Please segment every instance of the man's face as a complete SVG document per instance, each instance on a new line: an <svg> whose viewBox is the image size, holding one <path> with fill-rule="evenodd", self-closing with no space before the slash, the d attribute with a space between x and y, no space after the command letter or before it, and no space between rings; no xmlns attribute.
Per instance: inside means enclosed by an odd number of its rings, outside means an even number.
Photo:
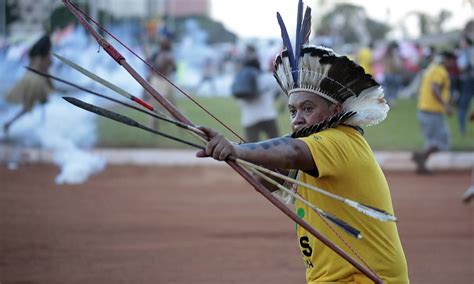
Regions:
<svg viewBox="0 0 474 284"><path fill-rule="evenodd" d="M452 68L456 66L456 64L457 64L455 59L454 58L444 57L443 59L443 63L445 67L449 69L450 68Z"/></svg>
<svg viewBox="0 0 474 284"><path fill-rule="evenodd" d="M291 123L293 131L297 131L303 127L307 127L316 124L337 113L341 110L341 104L333 104L324 99L316 94L304 91L297 91L299 92L292 93L289 98L288 108L290 113Z"/></svg>

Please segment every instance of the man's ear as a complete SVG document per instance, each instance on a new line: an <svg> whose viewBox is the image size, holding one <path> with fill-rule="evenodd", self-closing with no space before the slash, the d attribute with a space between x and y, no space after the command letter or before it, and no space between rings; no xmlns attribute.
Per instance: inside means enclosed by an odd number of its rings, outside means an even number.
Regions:
<svg viewBox="0 0 474 284"><path fill-rule="evenodd" d="M342 112L342 104L339 103L337 104L332 105L334 106L333 110L333 114L337 114L341 112Z"/></svg>

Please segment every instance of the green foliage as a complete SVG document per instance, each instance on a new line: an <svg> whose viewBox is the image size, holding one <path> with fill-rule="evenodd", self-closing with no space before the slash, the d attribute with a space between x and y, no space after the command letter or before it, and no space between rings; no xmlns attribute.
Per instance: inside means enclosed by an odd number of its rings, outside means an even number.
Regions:
<svg viewBox="0 0 474 284"><path fill-rule="evenodd" d="M71 23L75 22L75 18L73 14L68 11L66 7L62 6L61 6L53 10L53 11L50 16L51 30L53 31L59 28L60 29L64 28Z"/></svg>
<svg viewBox="0 0 474 284"><path fill-rule="evenodd" d="M370 35L372 41L385 38L386 34L390 31L390 27L386 24L375 20L368 17L364 8L357 5L345 3L341 3L336 5L333 10L330 11L322 17L321 21L318 28L318 34L329 35L334 32L334 29L337 28L337 35L342 39L344 43L358 43L360 39L358 37L357 31L354 27L354 19L356 19L359 25L364 25Z"/></svg>
<svg viewBox="0 0 474 284"><path fill-rule="evenodd" d="M390 31L390 27L386 24L382 22L377 21L367 17L366 22L366 26L371 36L372 40L383 39L385 38L386 34Z"/></svg>
<svg viewBox="0 0 474 284"><path fill-rule="evenodd" d="M233 33L227 30L221 22L217 22L210 18L206 16L187 16L185 17L178 17L175 19L176 23L176 32L178 38L185 33L185 22L188 20L196 20L200 27L208 33L208 37L207 41L209 44L220 43L233 43L237 41L237 36Z"/></svg>
<svg viewBox="0 0 474 284"><path fill-rule="evenodd" d="M64 6L62 5L52 11L50 17L51 31L64 28L71 23L75 23L77 21L73 14ZM113 16L109 13L103 10L99 10L98 15L98 20L99 24L104 25L106 19L110 20L114 20ZM79 8L87 13L90 13L88 5L78 4ZM102 29L98 31L102 34Z"/></svg>
<svg viewBox="0 0 474 284"><path fill-rule="evenodd" d="M416 100L398 100L389 113L388 117L382 124L365 128L365 136L372 148L376 150L405 150L409 151L420 149L424 142L416 116ZM152 134L139 129L135 129L103 118L98 118L99 145L106 147L150 147L173 148L188 148L178 143ZM199 102L236 132L242 136L243 129L240 123L240 112L237 102L231 98L220 98L198 98ZM196 124L208 126L220 132L233 141L239 140L223 127L188 100L183 99L178 101L178 108ZM470 123L465 137L461 136L457 127L456 116L451 116L449 121L452 137L452 150L474 151L474 124ZM174 135L197 142L197 140L186 132L172 125L160 122L159 130ZM281 136L290 132L289 118L286 108L279 113L278 122ZM113 110L132 117L145 125L149 125L149 118L135 111L118 107ZM281 109L281 101L274 106Z"/></svg>
<svg viewBox="0 0 474 284"><path fill-rule="evenodd" d="M18 3L15 1L11 1L11 0L6 2L6 24L7 26L16 21L20 19Z"/></svg>
<svg viewBox="0 0 474 284"><path fill-rule="evenodd" d="M380 150L412 150L421 149L424 143L424 139L416 116L416 102L413 98L409 100L397 100L390 111L386 120L379 125L369 127L365 129L365 135L372 148ZM469 151L474 150L474 126L471 122L468 126L467 132L464 138L460 133L458 127L456 114L448 118L449 127L450 127L452 145L451 149L457 151Z"/></svg>

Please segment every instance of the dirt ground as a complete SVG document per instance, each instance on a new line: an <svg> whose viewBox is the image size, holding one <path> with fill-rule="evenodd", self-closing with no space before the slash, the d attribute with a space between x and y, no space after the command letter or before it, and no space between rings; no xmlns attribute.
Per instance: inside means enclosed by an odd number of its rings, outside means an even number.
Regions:
<svg viewBox="0 0 474 284"><path fill-rule="evenodd" d="M53 180L59 170L53 166L39 165L26 165L13 172L0 165L0 283L9 283L274 283L304 283L304 268L299 253L293 223L247 185L240 177L227 167L197 167L181 168L110 166L103 172L93 177L85 184L77 186L57 186ZM433 176L422 177L406 172L386 172L391 189L401 237L408 263L411 283L474 283L474 226L473 221L474 203L467 205L461 203L460 197L469 184L470 173L466 171L438 172Z"/></svg>

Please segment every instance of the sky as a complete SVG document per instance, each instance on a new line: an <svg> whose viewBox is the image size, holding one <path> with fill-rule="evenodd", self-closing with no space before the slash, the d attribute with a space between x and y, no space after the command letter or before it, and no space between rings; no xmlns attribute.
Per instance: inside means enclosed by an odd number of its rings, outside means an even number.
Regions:
<svg viewBox="0 0 474 284"><path fill-rule="evenodd" d="M276 18L276 11L280 12L289 31L294 31L296 19L297 0L210 0L211 4L211 17L219 21L223 22L228 29L243 37L263 37L267 38L279 37L279 30ZM313 12L313 19L325 13L324 8L318 3L325 2L330 5L339 2L349 2L364 7L370 17L380 21L387 21L391 24L397 23L406 16L409 11L422 11L433 16L438 15L443 8L452 12L452 17L446 22L446 28L462 28L468 19L474 19L474 1L470 0L398 0L394 1L372 0L349 0L345 1L335 0L307 0L303 2L312 8Z"/></svg>

